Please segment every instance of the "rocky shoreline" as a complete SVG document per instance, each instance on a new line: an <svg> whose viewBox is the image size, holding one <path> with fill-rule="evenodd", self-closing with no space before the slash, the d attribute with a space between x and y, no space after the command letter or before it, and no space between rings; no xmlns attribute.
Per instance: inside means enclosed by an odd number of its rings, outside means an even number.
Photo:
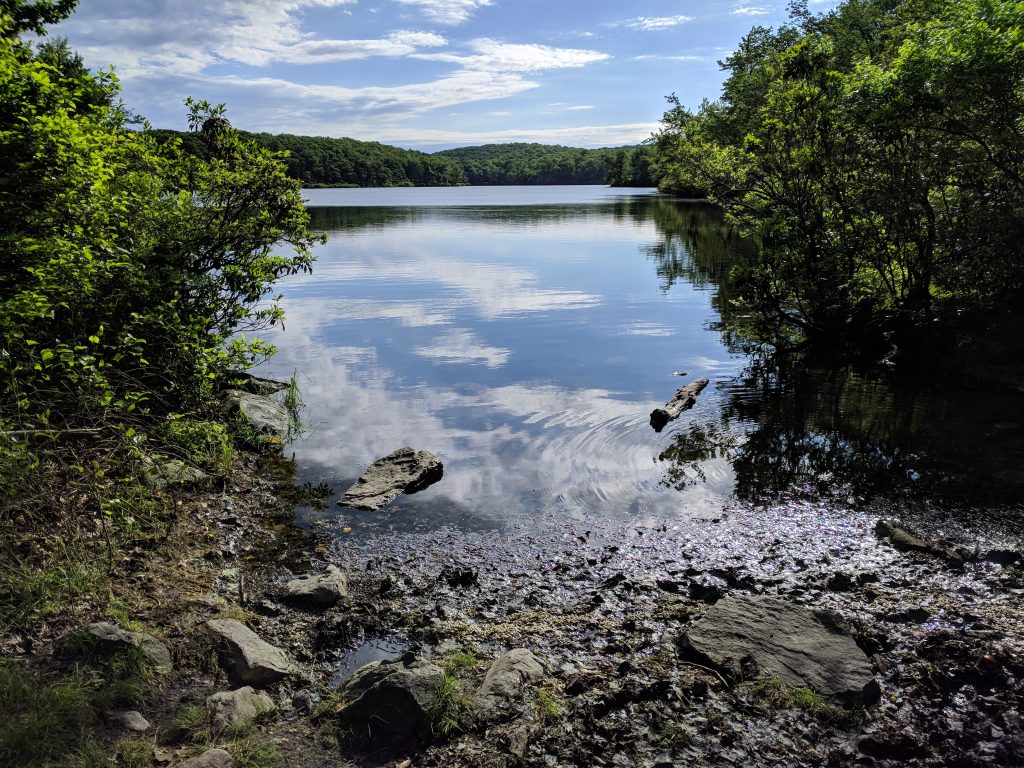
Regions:
<svg viewBox="0 0 1024 768"><path fill-rule="evenodd" d="M134 580L119 586L132 617L173 659L137 713L111 712L105 727L112 734L134 727L153 744L160 765L619 766L735 765L1012 765L1024 762L1024 730L1019 714L1024 685L1024 584L1016 551L981 547L936 543L873 517L868 511L857 526L812 504L725 511L720 518L680 527L581 530L575 523L529 535L468 534L451 531L396 537L344 537L329 528L300 531L293 526L287 461L253 455L224 491L189 491L171 540L139 564ZM725 626L723 611L732 606L732 621L751 616L754 605L797 611L799 620L848 644L814 677L765 661L760 649L739 660L713 632L700 640L694 633ZM78 628L55 623L46 637L5 639L5 651L38 668L69 667L77 662L62 650ZM856 665L865 697L827 696L837 666ZM233 735L244 732L267 748L262 760L231 753ZM773 635L756 621L745 630L751 643Z"/></svg>
<svg viewBox="0 0 1024 768"><path fill-rule="evenodd" d="M439 531L414 534L369 527L356 536L327 514L309 531L295 527L295 504L327 500L294 484L294 465L276 451L288 427L288 413L265 393L230 391L225 406L249 422L254 452L243 453L218 491L206 475L180 463L150 464L147 475L153 493L177 497L175 521L161 545L137 556L110 598L125 609L115 624L100 615L85 626L55 619L41 635L3 637L3 653L45 678L97 669L122 685L145 683L133 696L112 693L111 702L136 701L139 708L108 708L101 730L123 765L242 766L504 766L862 765L978 766L1024 764L1024 727L1018 709L1024 690L1024 584L1021 552L1011 547L919 533L882 516L891 506L853 508L806 498L759 506L734 504L716 517L651 527L604 520L541 525L530 533ZM338 502L386 519L388 500L441 479L440 460L405 447L375 464Z"/></svg>

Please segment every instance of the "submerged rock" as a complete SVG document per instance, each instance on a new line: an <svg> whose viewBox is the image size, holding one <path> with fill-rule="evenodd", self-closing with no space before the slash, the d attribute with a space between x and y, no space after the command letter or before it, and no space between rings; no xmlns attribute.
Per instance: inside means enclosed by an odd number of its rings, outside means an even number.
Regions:
<svg viewBox="0 0 1024 768"><path fill-rule="evenodd" d="M922 538L905 529L885 521L880 521L876 524L875 531L877 536L888 540L894 548L902 552L922 552L945 560L953 565L960 566L969 558L965 553Z"/></svg>
<svg viewBox="0 0 1024 768"><path fill-rule="evenodd" d="M289 581L284 587L284 598L292 602L314 607L326 608L336 604L348 596L348 583L345 574L334 565L329 565L325 573L305 575Z"/></svg>
<svg viewBox="0 0 1024 768"><path fill-rule="evenodd" d="M486 674L482 683L473 698L474 713L482 720L492 720L501 715L522 707L528 697L527 693L533 686L545 677L545 670L539 659L528 649L514 649L495 660Z"/></svg>
<svg viewBox="0 0 1024 768"><path fill-rule="evenodd" d="M359 509L376 510L386 505L403 493L411 494L424 489L440 480L443 475L443 464L436 456L428 451L416 451L410 447L404 447L373 463L352 487L348 489L337 505Z"/></svg>
<svg viewBox="0 0 1024 768"><path fill-rule="evenodd" d="M361 735L371 741L403 739L413 740L426 735L429 726L428 717L446 677L443 669L408 652L398 659L372 662L353 673L338 690L341 697L349 702L339 713L340 717Z"/></svg>
<svg viewBox="0 0 1024 768"><path fill-rule="evenodd" d="M698 396L709 383L708 378L700 378L679 389L670 401L662 408L658 408L651 412L650 422L655 431L660 432L668 422L677 418L685 411L691 408L695 403Z"/></svg>
<svg viewBox="0 0 1024 768"><path fill-rule="evenodd" d="M773 597L734 597L721 600L679 639L682 648L705 663L739 677L747 664L776 676L783 682L793 687L808 687L823 695L833 697L850 704L872 704L878 701L881 692L866 656L849 632L835 623L829 616Z"/></svg>
<svg viewBox="0 0 1024 768"><path fill-rule="evenodd" d="M250 629L235 619L211 619L206 622L206 626L215 634L224 640L229 650L228 662L235 675L241 682L257 685L266 685L274 683L295 671L295 667L282 650L264 641Z"/></svg>
<svg viewBox="0 0 1024 768"><path fill-rule="evenodd" d="M105 655L110 655L129 648L138 648L156 671L163 673L171 672L172 666L171 654L166 645L149 634L125 630L107 622L100 622L89 625L86 629L92 648Z"/></svg>
<svg viewBox="0 0 1024 768"><path fill-rule="evenodd" d="M220 692L209 696L206 701L213 726L219 731L229 727L242 727L254 721L258 716L276 710L276 704L266 693L256 691L251 687L247 686L236 690Z"/></svg>

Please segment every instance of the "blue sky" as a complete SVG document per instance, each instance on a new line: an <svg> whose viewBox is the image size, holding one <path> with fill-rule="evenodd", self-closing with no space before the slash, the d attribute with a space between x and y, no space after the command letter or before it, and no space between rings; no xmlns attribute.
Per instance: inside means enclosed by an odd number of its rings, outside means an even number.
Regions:
<svg viewBox="0 0 1024 768"><path fill-rule="evenodd" d="M92 68L116 67L128 105L158 127L185 128L185 96L226 103L232 124L248 130L358 138L429 150L494 142L531 141L589 147L638 143L656 130L668 93L676 92L688 107L717 96L723 78L717 63L753 25L775 26L786 20L785 0L644 0L628 3L600 0L82 0L74 16L50 32L66 36ZM822 10L835 4L830 0L817 0L811 9Z"/></svg>

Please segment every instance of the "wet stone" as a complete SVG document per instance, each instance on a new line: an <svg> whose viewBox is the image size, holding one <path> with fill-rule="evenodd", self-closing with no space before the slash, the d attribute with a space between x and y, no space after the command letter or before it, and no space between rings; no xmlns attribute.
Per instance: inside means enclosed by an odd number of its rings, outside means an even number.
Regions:
<svg viewBox="0 0 1024 768"><path fill-rule="evenodd" d="M880 698L880 689L865 655L849 632L839 626L831 617L774 597L735 597L724 599L712 606L701 620L682 635L680 645L684 651L710 665L739 678L748 664L776 676L791 687L809 687L819 693L852 704L873 704Z"/></svg>
<svg viewBox="0 0 1024 768"><path fill-rule="evenodd" d="M545 676L545 670L539 659L528 649L513 649L493 662L473 699L473 708L478 717L483 720L490 720L517 709L527 699L527 692Z"/></svg>
<svg viewBox="0 0 1024 768"><path fill-rule="evenodd" d="M207 751L198 756L180 763L180 768L234 768L236 763L233 757L225 750L218 748L207 750Z"/></svg>
<svg viewBox="0 0 1024 768"><path fill-rule="evenodd" d="M334 565L330 565L324 573L301 576L288 582L284 589L284 598L291 602L312 607L323 608L335 605L348 596L348 583L345 574Z"/></svg>
<svg viewBox="0 0 1024 768"><path fill-rule="evenodd" d="M422 490L439 481L443 475L443 465L437 457L428 451L417 451L410 447L404 447L373 463L354 485L350 487L339 501L337 505L368 510L377 510L387 505L403 493L410 494Z"/></svg>
<svg viewBox="0 0 1024 768"><path fill-rule="evenodd" d="M282 650L267 643L260 638L249 628L234 619L213 619L206 622L207 627L216 635L224 640L229 650L228 662L235 675L241 682L256 685L267 685L278 681L293 672L295 668Z"/></svg>
<svg viewBox="0 0 1024 768"><path fill-rule="evenodd" d="M141 733L147 731L151 728L151 724L138 711L130 710L132 711L109 712L106 716L110 722L130 731Z"/></svg>
<svg viewBox="0 0 1024 768"><path fill-rule="evenodd" d="M417 739L427 732L428 714L446 677L443 669L408 652L396 660L373 662L359 669L346 680L339 690L340 696L349 703L338 713L342 719L373 741L384 741Z"/></svg>

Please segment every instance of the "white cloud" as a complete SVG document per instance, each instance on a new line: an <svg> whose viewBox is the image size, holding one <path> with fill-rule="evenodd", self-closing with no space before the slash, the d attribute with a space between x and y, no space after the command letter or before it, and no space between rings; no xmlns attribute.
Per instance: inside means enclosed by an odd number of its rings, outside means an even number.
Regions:
<svg viewBox="0 0 1024 768"><path fill-rule="evenodd" d="M668 61L695 62L702 62L715 61L712 57L696 55L661 55L645 54L632 57L634 61L645 61L649 60Z"/></svg>
<svg viewBox="0 0 1024 768"><path fill-rule="evenodd" d="M658 31L673 28L693 20L693 17L684 15L673 15L675 16L655 17L636 17L621 23L631 29L646 31Z"/></svg>
<svg viewBox="0 0 1024 768"><path fill-rule="evenodd" d="M398 0L398 4L420 8L425 16L439 23L450 25L456 25L467 21L477 9L491 5L492 0Z"/></svg>
<svg viewBox="0 0 1024 768"><path fill-rule="evenodd" d="M443 53L415 54L416 58L457 64L467 70L479 72L534 73L549 70L580 67L611 58L607 54L587 49L560 48L537 44L511 44L488 38L470 41L469 48L475 52L470 55Z"/></svg>
<svg viewBox="0 0 1024 768"><path fill-rule="evenodd" d="M338 7L351 4L356 0L93 0L67 21L55 27L54 34L67 35L93 66L106 66L115 62L131 78L162 71L196 75L217 60L233 61L256 66L266 65L285 48L305 41L301 25L302 11L315 7Z"/></svg>
<svg viewBox="0 0 1024 768"><path fill-rule="evenodd" d="M489 346L485 344L472 332L464 330L454 330L437 338L435 344L420 346L413 351L417 355L440 363L469 365L474 364L482 364L489 368L499 368L505 365L511 353L510 349Z"/></svg>
<svg viewBox="0 0 1024 768"><path fill-rule="evenodd" d="M563 126L548 128L519 128L513 127L496 130L460 130L456 128L410 128L394 126L359 126L353 136L365 129L367 137L376 136L380 141L401 142L410 146L425 147L440 145L466 146L476 144L518 142L550 143L581 147L619 146L638 143L647 139L660 128L660 123L656 122L575 126Z"/></svg>
<svg viewBox="0 0 1024 768"><path fill-rule="evenodd" d="M300 64L324 63L337 61L363 59L377 56L382 57L399 57L416 53L420 48L444 46L447 42L444 37L431 33L400 31L381 39L372 40L309 40L282 48L275 59L285 63Z"/></svg>
<svg viewBox="0 0 1024 768"><path fill-rule="evenodd" d="M731 12L732 15L751 16L768 15L774 10L768 6L758 6L742 5L735 8Z"/></svg>
<svg viewBox="0 0 1024 768"><path fill-rule="evenodd" d="M578 105L565 108L568 111L581 111L590 110L594 108L592 105Z"/></svg>

